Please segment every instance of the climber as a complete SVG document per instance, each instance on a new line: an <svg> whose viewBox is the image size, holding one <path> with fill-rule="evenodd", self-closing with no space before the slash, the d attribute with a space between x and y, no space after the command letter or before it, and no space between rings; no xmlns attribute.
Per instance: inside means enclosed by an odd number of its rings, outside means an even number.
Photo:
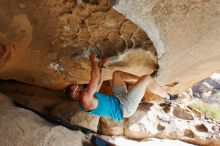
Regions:
<svg viewBox="0 0 220 146"><path fill-rule="evenodd" d="M96 53L91 53L90 58L92 70L91 71L91 77L88 85L85 88L83 85L73 84L69 85L65 91L66 96L72 100L78 101L82 110L89 114L97 115L102 117L114 119L114 120L119 122L123 120L123 118L127 118L131 116L136 110L141 100L144 95L147 88L150 88L152 92L168 100L170 97L161 87L159 84L148 75L144 75L140 77L132 74L120 71L114 71L113 73L112 86L113 96L106 95L98 92L101 86L102 82L102 68L106 66L109 61L109 57L104 57L99 65L96 57ZM136 81L136 82L129 92L127 89L125 82L134 82L132 81Z"/></svg>

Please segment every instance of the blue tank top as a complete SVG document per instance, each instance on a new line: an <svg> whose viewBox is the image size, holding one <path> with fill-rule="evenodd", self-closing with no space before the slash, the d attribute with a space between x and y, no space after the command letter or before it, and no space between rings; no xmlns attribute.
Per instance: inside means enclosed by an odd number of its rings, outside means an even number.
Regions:
<svg viewBox="0 0 220 146"><path fill-rule="evenodd" d="M111 96L96 92L95 94L94 94L98 101L98 106L93 110L88 112L84 110L82 106L80 106L82 110L90 114L96 115L99 116L106 118L110 118L116 120L117 122L121 122L123 119L122 115L123 116L120 104L120 102L117 97Z"/></svg>

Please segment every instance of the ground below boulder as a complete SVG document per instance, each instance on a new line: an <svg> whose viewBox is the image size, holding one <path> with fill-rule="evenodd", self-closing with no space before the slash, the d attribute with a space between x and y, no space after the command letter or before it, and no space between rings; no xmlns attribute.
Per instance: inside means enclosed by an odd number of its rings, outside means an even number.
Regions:
<svg viewBox="0 0 220 146"><path fill-rule="evenodd" d="M0 118L0 141L1 145L8 146L15 146L13 145L22 146L30 145L35 146L49 146L53 145L53 146L57 145L62 146L92 146L90 140L92 133L85 134L80 131L70 130L62 126L51 123L43 119L34 113L32 112L18 107L1 105L0 110L1 117ZM155 146L159 144L165 146L169 146L173 144L177 144L179 146L195 146L190 144L189 144L176 140L170 140L150 139L146 139L140 142L129 140L124 137L113 137L98 135L107 141L119 146L133 146L133 145L137 146L141 145L150 146ZM6 101L9 103L11 101Z"/></svg>
<svg viewBox="0 0 220 146"><path fill-rule="evenodd" d="M62 126L56 125L48 122L43 119L34 113L30 111L21 108L13 107L8 108L2 107L0 107L0 115L1 113L0 122L0 130L1 132L0 137L0 141L1 145L8 146L15 146L13 145L22 146L26 146L30 145L34 146L38 146L42 145L47 146L53 145L66 146L83 146L83 138L85 138L85 134L84 134L80 131L72 131Z"/></svg>
<svg viewBox="0 0 220 146"><path fill-rule="evenodd" d="M200 112L194 109L174 103L170 105L147 103L141 103L134 115L120 123L108 119L102 118L95 116L89 115L79 110L79 106L78 104L63 97L63 92L56 92L38 87L34 86L26 85L19 83L12 83L13 86L6 82L1 82L0 86L1 92L3 92L19 104L32 110L42 115L47 118L72 129L81 129L85 132L90 132L88 129L94 132L98 132L99 134L112 136L116 135L120 136L124 136L128 138L142 140L148 138L173 139L187 142L199 145L209 145L218 146L220 142L220 122L207 118Z"/></svg>

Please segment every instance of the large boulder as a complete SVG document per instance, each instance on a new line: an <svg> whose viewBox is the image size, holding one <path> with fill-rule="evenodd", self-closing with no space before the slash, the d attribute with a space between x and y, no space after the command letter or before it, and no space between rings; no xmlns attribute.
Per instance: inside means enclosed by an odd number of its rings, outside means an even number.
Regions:
<svg viewBox="0 0 220 146"><path fill-rule="evenodd" d="M14 82L10 83L2 81L0 84L0 92L2 92L10 97L18 104L24 107L32 110L38 113L49 120L55 121L55 122L65 126L69 128L75 129L79 129L82 128L82 130L90 131L91 130L95 132L97 131L99 121L99 117L97 116L87 114L80 109L79 104L80 103L71 101L64 97L64 95L63 91L54 91L38 87Z"/></svg>
<svg viewBox="0 0 220 146"><path fill-rule="evenodd" d="M157 59L159 59L160 70L156 79L172 88L168 88L172 93L184 90L197 81L217 71L220 66L219 55L220 29L219 1L197 0L163 1L137 0L131 1L119 0L112 9L113 0L103 0L99 1L93 0L67 0L63 1L49 0L28 1L10 0L0 0L0 80L12 79L34 85L27 85L15 83L9 84L5 82L0 82L0 91L5 93L20 105L31 109L45 117L56 121L70 128L82 127L108 135L123 135L135 139L142 139L151 137L177 139L201 145L219 145L219 122L206 118L200 113L192 109L174 104L167 106L155 104L141 104L136 113L130 118L119 124L107 119L92 116L80 111L78 103L69 101L64 97L62 89L72 82L83 83L88 83L89 79L90 63L88 57L91 51L96 51L99 59L105 55L110 56L110 64L104 71L104 80L110 79L113 71L118 69L138 75L154 73L158 68ZM144 97L145 102L161 100L161 96L152 98L149 94ZM7 98L0 95L5 107L14 105ZM12 135L8 129L2 129ZM8 112L3 109L1 113ZM25 146L25 141L21 141Z"/></svg>
<svg viewBox="0 0 220 146"><path fill-rule="evenodd" d="M5 107L0 104L0 111L1 115L0 120L0 131L1 129L0 137L0 141L1 145L8 146L24 146L28 145L37 146L41 145L48 146L54 145L63 146L93 146L89 141L93 134L91 133L86 135L80 131L73 131L61 126L50 123L46 121L34 113L30 111L21 108L15 107ZM190 144L189 144L176 140L170 140L150 139L146 139L139 142L127 139L123 137L115 137L105 136L99 135L106 140L119 146L129 145L141 146L142 145L160 145L167 146L171 145L188 146L195 146Z"/></svg>
<svg viewBox="0 0 220 146"><path fill-rule="evenodd" d="M176 0L163 1L159 0L133 0L129 1L125 0L118 0L114 8L143 29L149 36L154 43L158 54L160 67L157 79L163 84L174 82L180 82L170 91L174 92L178 92L188 88L196 82L209 76L215 72L219 72L220 64L219 58L220 54L219 44L220 40L220 8L219 10L220 1L218 0Z"/></svg>
<svg viewBox="0 0 220 146"><path fill-rule="evenodd" d="M78 1L72 0L64 1L46 0L22 2L15 0L11 1L3 0L0 4L1 8L0 15L0 63L1 67L0 76L1 79L12 79L53 89L62 89L71 82L88 83L89 77L90 65L88 59L89 50L96 50L99 56L107 55L111 56L111 66L104 71L104 79L110 79L112 71L119 69L139 75L146 74L150 74L158 68L155 53L158 54L160 69L157 78L162 84L174 82L179 83L169 92L178 92L189 87L197 81L205 78L214 72L219 72L219 54L220 28L219 4L219 0L207 1L198 0L164 1L137 0L131 1L122 0L115 2L114 9L111 8L113 0L91 1Z"/></svg>
<svg viewBox="0 0 220 146"><path fill-rule="evenodd" d="M0 115L1 113L0 120L0 139L1 145L8 146L13 146L15 145L20 146L24 146L28 145L37 146L42 145L49 146L53 145L66 146L83 146L83 139L85 139L85 135L80 131L72 131L62 126L56 125L48 122L32 112L21 108L14 107L6 108L1 106L0 109Z"/></svg>
<svg viewBox="0 0 220 146"><path fill-rule="evenodd" d="M139 75L150 74L158 69L156 54L156 50L152 42L148 37L146 33L136 25L115 10L111 8L111 4L108 0L104 0L97 4L91 3L84 1L69 0L65 1L49 0L28 1L10 0L2 0L0 3L0 63L1 67L0 74L0 79L12 79L31 84L33 84L55 90L64 88L69 84L73 82L82 83L88 83L89 80L90 64L88 57L91 51L95 51L100 59L104 55L110 56L110 66L103 71L104 79L110 79L113 71L118 69Z"/></svg>
<svg viewBox="0 0 220 146"><path fill-rule="evenodd" d="M135 113L131 117L124 119L124 122L119 123L109 119L101 118L87 114L79 110L78 104L64 98L62 91L53 91L34 86L26 85L19 83L12 82L11 84L5 81L0 82L0 92L3 92L21 105L37 112L50 120L52 120L69 128L76 129L81 129L86 132L90 132L91 130L100 134L112 136L118 135L122 136L123 135L131 139L136 139L140 140L148 138L173 139L184 141L198 145L208 145L219 146L220 141L220 122L208 118L200 112L192 108L174 103L170 105L147 103L141 103ZM110 92L107 87L101 90L104 93Z"/></svg>
<svg viewBox="0 0 220 146"><path fill-rule="evenodd" d="M131 138L135 139L154 138L154 137L163 139L165 138L172 139L176 139L198 145L206 145L219 146L220 142L220 122L210 119L205 118L203 114L196 110L176 104L168 105L164 105L152 104L142 103L139 107L135 114L130 117L125 123L125 131L124 135Z"/></svg>

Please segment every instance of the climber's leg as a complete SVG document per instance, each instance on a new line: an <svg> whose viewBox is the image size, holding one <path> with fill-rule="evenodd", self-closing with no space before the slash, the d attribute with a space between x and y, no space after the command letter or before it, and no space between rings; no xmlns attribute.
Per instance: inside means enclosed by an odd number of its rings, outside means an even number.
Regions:
<svg viewBox="0 0 220 146"><path fill-rule="evenodd" d="M130 117L136 110L139 104L145 93L147 88L150 88L153 93L158 95L162 97L169 98L169 96L156 81L152 79L152 77L148 75L144 75L136 82L132 88L128 93L126 97L122 99L120 97L119 99L121 102L122 107L123 111L123 116L126 117Z"/></svg>

